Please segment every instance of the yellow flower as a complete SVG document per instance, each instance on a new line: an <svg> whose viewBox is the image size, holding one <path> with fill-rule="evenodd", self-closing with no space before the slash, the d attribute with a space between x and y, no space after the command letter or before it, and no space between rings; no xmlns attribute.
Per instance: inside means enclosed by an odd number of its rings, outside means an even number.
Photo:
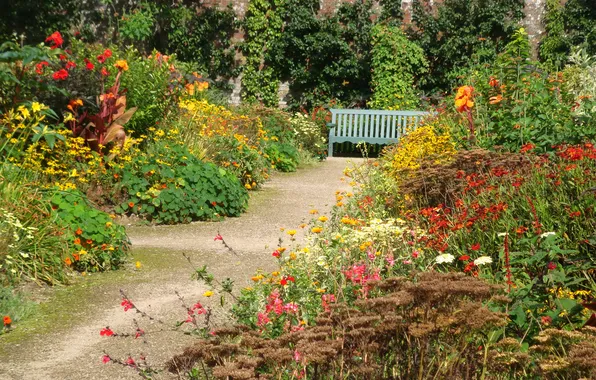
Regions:
<svg viewBox="0 0 596 380"><path fill-rule="evenodd" d="M313 215L318 214L318 210L314 209L312 209L308 212Z"/></svg>
<svg viewBox="0 0 596 380"><path fill-rule="evenodd" d="M322 222L326 222L328 219L329 218L325 216L321 216L317 219Z"/></svg>
<svg viewBox="0 0 596 380"><path fill-rule="evenodd" d="M204 298L205 297L210 297L214 295L214 292L210 290L209 290L203 293Z"/></svg>
<svg viewBox="0 0 596 380"><path fill-rule="evenodd" d="M322 288L318 288L316 291L319 293L325 293L326 291L326 289Z"/></svg>
<svg viewBox="0 0 596 380"><path fill-rule="evenodd" d="M120 70L125 71L126 71L130 68L129 67L126 60L117 60L114 66Z"/></svg>
<svg viewBox="0 0 596 380"><path fill-rule="evenodd" d="M250 184L249 185L248 183L243 186L248 190L250 190L252 188Z"/></svg>
<svg viewBox="0 0 596 380"><path fill-rule="evenodd" d="M141 263L140 261L136 261L135 266L138 270L139 269L141 268Z"/></svg>
<svg viewBox="0 0 596 380"><path fill-rule="evenodd" d="M106 222L105 226L108 228L112 226L112 222Z"/></svg>
<svg viewBox="0 0 596 380"><path fill-rule="evenodd" d="M289 255L290 260L294 260L298 257L297 256L295 252L291 252Z"/></svg>
<svg viewBox="0 0 596 380"><path fill-rule="evenodd" d="M88 253L85 249L81 249L79 252L79 255L84 255Z"/></svg>
<svg viewBox="0 0 596 380"><path fill-rule="evenodd" d="M274 277L276 277L280 275L280 272L279 271L275 271L270 274Z"/></svg>
<svg viewBox="0 0 596 380"><path fill-rule="evenodd" d="M42 106L41 104L37 102L33 102L31 106L33 112L38 112L42 110Z"/></svg>
<svg viewBox="0 0 596 380"><path fill-rule="evenodd" d="M289 230L285 232L287 233L287 234L291 236L293 236L298 232L295 230Z"/></svg>
<svg viewBox="0 0 596 380"><path fill-rule="evenodd" d="M318 227L313 227L311 230L311 232L315 233L319 233L322 232L323 228L321 227L320 227L316 226Z"/></svg>
<svg viewBox="0 0 596 380"><path fill-rule="evenodd" d="M251 279L252 281L257 282L263 279L265 277L262 274L258 274L258 275L251 277Z"/></svg>
<svg viewBox="0 0 596 380"><path fill-rule="evenodd" d="M299 225L300 228L304 228L308 225L304 223L303 223Z"/></svg>

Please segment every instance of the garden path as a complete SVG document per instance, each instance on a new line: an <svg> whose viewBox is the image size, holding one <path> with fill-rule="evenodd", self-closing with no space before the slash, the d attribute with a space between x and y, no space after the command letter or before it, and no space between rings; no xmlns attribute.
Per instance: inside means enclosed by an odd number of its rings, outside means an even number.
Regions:
<svg viewBox="0 0 596 380"><path fill-rule="evenodd" d="M205 222L174 226L132 227L128 229L133 245L133 260L141 262L141 267L87 276L76 284L62 289L52 290L34 318L17 326L17 330L0 337L0 379L22 380L71 379L139 379L138 374L133 370L112 364L102 364L101 360L104 350L113 357L124 359L130 354L137 360L140 353L147 354L149 363L160 364L178 352L196 338L167 330L177 321L185 319L185 312L174 292L178 291L188 304L199 302L213 306L215 325L226 318L225 310L218 307L219 297L206 298L201 295L208 287L190 278L193 270L181 253L188 253L195 267L207 265L210 273L221 279L229 277L235 281L236 289L247 285L252 274L258 269L271 270L276 266L271 254L280 238L284 238L284 245L289 246L288 236L280 228L298 229L297 240L302 240L302 231L298 226L311 220L310 209L317 209L321 214L328 213L335 202L335 190L348 190L347 181L341 181L343 169L361 160L333 158L314 167L288 174L276 173L262 190L251 194L248 212L237 218L228 218L221 222ZM119 289L124 289L131 300L142 310L167 323L150 322L129 311L125 313L120 305ZM146 332L146 344L141 338L101 337L98 331L107 326L116 332L134 333L133 317ZM219 232L236 253L229 252L220 242L212 239ZM173 378L168 373L161 373L154 378Z"/></svg>

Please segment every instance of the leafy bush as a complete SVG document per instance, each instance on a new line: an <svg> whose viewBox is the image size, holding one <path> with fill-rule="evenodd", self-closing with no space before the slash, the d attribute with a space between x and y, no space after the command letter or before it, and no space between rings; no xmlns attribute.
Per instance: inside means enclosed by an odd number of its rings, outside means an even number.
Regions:
<svg viewBox="0 0 596 380"><path fill-rule="evenodd" d="M298 164L298 151L293 144L272 142L265 146L265 152L269 161L271 162L272 167L283 172L292 172L296 171Z"/></svg>
<svg viewBox="0 0 596 380"><path fill-rule="evenodd" d="M67 229L65 237L69 242L70 253L64 258L65 264L81 272L90 272L101 271L119 268L127 260L127 253L130 244L124 227L113 222L113 216L99 210L90 205L84 194L75 190L57 191L51 197L52 207L57 215L57 223Z"/></svg>
<svg viewBox="0 0 596 380"><path fill-rule="evenodd" d="M422 75L428 71L428 63L424 55L424 51L415 43L409 40L399 27L382 24L377 24L371 29L372 47L372 59L371 63L372 77L371 82L372 96L368 104L369 108L376 109L395 109L408 110L417 109L419 102L419 96L415 88Z"/></svg>
<svg viewBox="0 0 596 380"><path fill-rule="evenodd" d="M121 180L119 185L124 193L124 199L116 208L117 213L135 214L157 223L169 224L186 223L196 220L208 220L220 216L237 216L246 209L248 198L247 192L235 176L229 171L210 163L204 163L191 154L185 146L175 141L162 141L158 139L147 147L147 153L134 155L129 162L115 172Z"/></svg>

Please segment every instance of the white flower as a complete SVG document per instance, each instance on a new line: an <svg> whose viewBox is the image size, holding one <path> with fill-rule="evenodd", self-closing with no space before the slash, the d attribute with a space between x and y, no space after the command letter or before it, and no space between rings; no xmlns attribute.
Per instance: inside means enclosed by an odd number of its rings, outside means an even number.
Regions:
<svg viewBox="0 0 596 380"><path fill-rule="evenodd" d="M540 235L541 238L545 238L549 236L553 236L557 234L554 232L545 232Z"/></svg>
<svg viewBox="0 0 596 380"><path fill-rule="evenodd" d="M455 257L453 255L449 254L444 254L437 256L435 260L437 264L448 263L452 263L455 259Z"/></svg>
<svg viewBox="0 0 596 380"><path fill-rule="evenodd" d="M506 232L501 232L503 233L498 233L497 237L498 236L499 237L503 237L508 235L508 233Z"/></svg>
<svg viewBox="0 0 596 380"><path fill-rule="evenodd" d="M474 264L477 266L483 265L485 264L489 264L493 262L492 258L488 256L481 256L474 260Z"/></svg>

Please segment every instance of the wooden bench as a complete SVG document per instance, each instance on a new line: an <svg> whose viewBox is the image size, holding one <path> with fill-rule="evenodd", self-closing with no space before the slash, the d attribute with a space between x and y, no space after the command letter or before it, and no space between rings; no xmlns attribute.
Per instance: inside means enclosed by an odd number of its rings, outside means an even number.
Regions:
<svg viewBox="0 0 596 380"><path fill-rule="evenodd" d="M428 115L430 112L416 111L361 110L359 109L330 109L332 116L331 123L327 124L329 128L328 157L333 157L333 143L349 142L354 143L364 142L372 144L388 144L395 143L408 131L414 130L419 124L421 119Z"/></svg>

